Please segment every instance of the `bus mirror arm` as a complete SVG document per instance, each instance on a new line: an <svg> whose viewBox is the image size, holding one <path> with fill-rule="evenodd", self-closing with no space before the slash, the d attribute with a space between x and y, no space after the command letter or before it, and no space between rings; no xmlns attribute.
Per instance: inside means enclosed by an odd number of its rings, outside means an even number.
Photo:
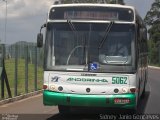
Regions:
<svg viewBox="0 0 160 120"><path fill-rule="evenodd" d="M42 29L46 27L47 26L45 22L41 27L40 30L40 34L42 30Z"/></svg>
<svg viewBox="0 0 160 120"><path fill-rule="evenodd" d="M42 31L42 29L46 27L46 24L43 24L40 29L40 33L38 33L37 38L37 47L39 47L39 48L43 46L43 35L41 31Z"/></svg>

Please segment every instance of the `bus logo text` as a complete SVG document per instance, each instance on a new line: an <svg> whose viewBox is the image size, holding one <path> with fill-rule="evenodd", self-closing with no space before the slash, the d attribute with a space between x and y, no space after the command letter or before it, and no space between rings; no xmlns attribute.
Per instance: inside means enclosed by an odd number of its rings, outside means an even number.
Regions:
<svg viewBox="0 0 160 120"><path fill-rule="evenodd" d="M68 78L67 81L71 81L80 82L97 82L108 83L108 80L104 79L99 79L85 78Z"/></svg>

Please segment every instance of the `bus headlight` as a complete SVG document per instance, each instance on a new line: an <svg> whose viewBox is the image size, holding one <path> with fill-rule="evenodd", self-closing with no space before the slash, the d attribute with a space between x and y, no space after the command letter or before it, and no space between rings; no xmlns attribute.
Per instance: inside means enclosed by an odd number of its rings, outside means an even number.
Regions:
<svg viewBox="0 0 160 120"><path fill-rule="evenodd" d="M55 85L51 85L50 88L50 90L55 91L55 87L56 89Z"/></svg>
<svg viewBox="0 0 160 120"><path fill-rule="evenodd" d="M114 93L118 93L119 91L120 90L116 88L115 90L114 88Z"/></svg>
<svg viewBox="0 0 160 120"><path fill-rule="evenodd" d="M128 91L128 89L124 87L123 89L122 87L122 92L125 93L129 92Z"/></svg>
<svg viewBox="0 0 160 120"><path fill-rule="evenodd" d="M63 91L63 87L61 86L59 86L58 89L59 91Z"/></svg>

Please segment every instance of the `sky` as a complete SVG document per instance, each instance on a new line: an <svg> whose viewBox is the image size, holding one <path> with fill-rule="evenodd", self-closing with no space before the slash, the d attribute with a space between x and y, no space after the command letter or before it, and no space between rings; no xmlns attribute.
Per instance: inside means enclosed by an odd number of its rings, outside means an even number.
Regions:
<svg viewBox="0 0 160 120"><path fill-rule="evenodd" d="M6 41L5 38L5 24L6 6L6 2L5 2L2 0L0 0L0 37L1 43L12 44L18 41L36 42L37 33L38 33L42 24L46 21L47 17L47 12L49 8L54 2L54 0L7 0L7 18L6 37ZM135 7L139 13L142 17L143 19L148 11L149 11L154 0L124 0L127 5L130 5Z"/></svg>

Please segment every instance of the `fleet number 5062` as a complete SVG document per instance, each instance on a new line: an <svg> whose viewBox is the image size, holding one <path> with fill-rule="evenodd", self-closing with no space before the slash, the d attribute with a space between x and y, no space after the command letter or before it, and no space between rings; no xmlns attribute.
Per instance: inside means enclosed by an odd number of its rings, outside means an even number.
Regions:
<svg viewBox="0 0 160 120"><path fill-rule="evenodd" d="M127 84L127 77L112 77L112 84Z"/></svg>

